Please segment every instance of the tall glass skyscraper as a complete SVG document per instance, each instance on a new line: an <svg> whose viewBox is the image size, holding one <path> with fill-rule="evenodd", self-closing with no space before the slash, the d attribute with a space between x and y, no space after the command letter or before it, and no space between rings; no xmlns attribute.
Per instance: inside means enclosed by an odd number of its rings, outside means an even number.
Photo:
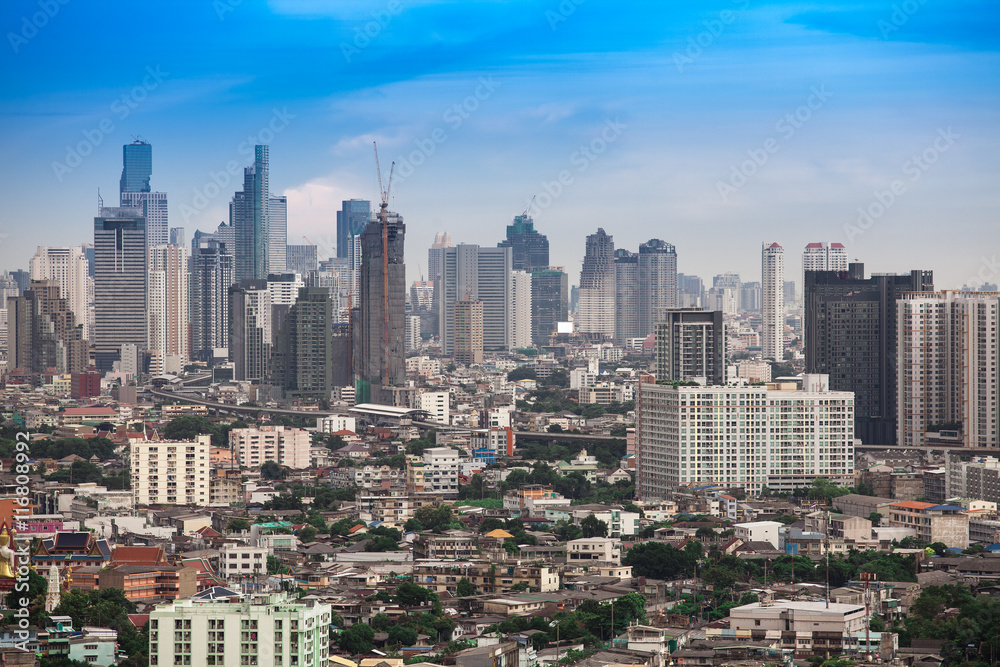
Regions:
<svg viewBox="0 0 1000 667"><path fill-rule="evenodd" d="M133 143L123 145L123 169L120 181L120 193L132 192L137 193L151 191L150 181L152 170L152 149L151 144L137 138Z"/></svg>
<svg viewBox="0 0 1000 667"><path fill-rule="evenodd" d="M266 279L269 273L270 255L270 203L268 170L269 156L268 145L256 145L255 150L255 160L253 165L244 169L244 186L242 191L236 192L230 206L230 220L235 236L235 282L253 279Z"/></svg>
<svg viewBox="0 0 1000 667"><path fill-rule="evenodd" d="M140 209L146 221L146 231L147 243L150 247L169 243L167 193L152 192L150 182L152 170L152 145L140 139L136 139L133 143L123 145L123 168L120 184L120 206Z"/></svg>
<svg viewBox="0 0 1000 667"><path fill-rule="evenodd" d="M546 236L536 231L531 216L524 215L514 217L514 224L507 226L507 238L499 243L497 247L512 247L512 266L514 270L525 270L529 271L539 268L543 268L549 266L549 243Z"/></svg>
<svg viewBox="0 0 1000 667"><path fill-rule="evenodd" d="M342 210L337 212L337 238L336 257L343 259L349 258L350 237L360 236L365 230L371 218L371 201L356 199L342 201Z"/></svg>
<svg viewBox="0 0 1000 667"><path fill-rule="evenodd" d="M120 351L123 344L135 345L140 351L147 348L147 253L146 222L139 208L102 208L94 222L95 273L94 284L95 315L94 338L95 361L99 372L111 371L114 361L120 360Z"/></svg>

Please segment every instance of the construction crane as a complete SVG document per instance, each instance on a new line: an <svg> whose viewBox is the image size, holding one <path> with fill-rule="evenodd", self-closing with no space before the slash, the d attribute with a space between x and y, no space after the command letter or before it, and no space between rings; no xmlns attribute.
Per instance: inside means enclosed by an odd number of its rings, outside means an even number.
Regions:
<svg viewBox="0 0 1000 667"><path fill-rule="evenodd" d="M388 386L392 383L389 374L389 311L388 306L389 290L388 261L388 235L387 214L392 178L394 170L394 161L391 165L389 177L385 188L383 185L377 149L377 143L373 141L381 201L379 215L381 224L382 242L383 276L383 315L384 325L383 340L384 348L383 360L382 387Z"/></svg>
<svg viewBox="0 0 1000 667"><path fill-rule="evenodd" d="M526 208L522 214L522 218L527 216L528 213L534 204L537 195L533 195L532 199L531 200Z"/></svg>

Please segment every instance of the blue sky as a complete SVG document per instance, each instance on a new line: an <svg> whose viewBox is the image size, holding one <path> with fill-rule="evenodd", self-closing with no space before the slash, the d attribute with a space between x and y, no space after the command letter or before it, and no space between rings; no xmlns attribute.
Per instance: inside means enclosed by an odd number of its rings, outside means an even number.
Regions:
<svg viewBox="0 0 1000 667"><path fill-rule="evenodd" d="M934 268L938 287L954 288L978 278L1000 282L999 169L1000 11L995 2L922 0L844 4L734 1L679 3L582 0L449 2L445 0L253 0L106 2L99 7L78 0L13 1L0 8L3 141L0 145L5 193L0 227L0 268L25 268L36 245L67 245L91 240L99 187L107 204L116 204L122 145L138 134L154 145L153 188L169 193L171 226L208 230L226 218L236 178L225 184L227 163L249 164L246 143L263 138L271 145L271 191L289 196L289 240L332 249L340 200L378 197L371 141L377 139L384 170L397 161L392 207L406 219L409 277L416 278L436 231L449 231L455 241L494 245L535 194L535 226L550 237L553 264L565 265L576 282L586 234L601 226L631 250L653 236L676 244L680 271L706 278L730 270L759 281L761 242L776 240L786 247L786 277L799 276L801 248L809 241L841 241L874 272Z"/></svg>

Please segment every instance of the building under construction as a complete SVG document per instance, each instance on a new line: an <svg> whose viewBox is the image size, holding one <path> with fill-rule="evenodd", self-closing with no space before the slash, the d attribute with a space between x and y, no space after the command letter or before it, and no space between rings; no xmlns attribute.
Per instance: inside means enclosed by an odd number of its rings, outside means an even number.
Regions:
<svg viewBox="0 0 1000 667"><path fill-rule="evenodd" d="M362 254L357 307L352 311L351 340L353 351L357 403L397 404L399 391L392 388L405 386L405 280L404 243L405 227L402 216L391 212L384 212L384 223L381 217L370 222L361 237Z"/></svg>

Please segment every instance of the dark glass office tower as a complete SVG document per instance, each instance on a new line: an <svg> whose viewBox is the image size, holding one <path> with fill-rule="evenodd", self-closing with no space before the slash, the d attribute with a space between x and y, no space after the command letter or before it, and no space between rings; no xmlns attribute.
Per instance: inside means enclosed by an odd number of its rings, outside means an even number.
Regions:
<svg viewBox="0 0 1000 667"><path fill-rule="evenodd" d="M152 171L152 145L140 139L136 139L133 143L123 145L123 169L120 181L120 193L130 193L151 192L150 182Z"/></svg>
<svg viewBox="0 0 1000 667"><path fill-rule="evenodd" d="M365 230L371 218L371 201L356 199L342 201L342 210L337 212L337 238L336 257L344 259L349 257L350 238L362 234Z"/></svg>
<svg viewBox="0 0 1000 667"><path fill-rule="evenodd" d="M896 301L902 292L933 291L933 271L914 270L907 274L875 274L865 279L863 263L852 263L847 271L805 271L804 321L806 373L829 374L830 390L855 392L855 436L865 444L896 445L897 340Z"/></svg>
<svg viewBox="0 0 1000 667"><path fill-rule="evenodd" d="M638 272L639 288L639 336L644 338L654 332L655 324L661 317L665 308L673 308L677 306L677 255L674 246L659 239L653 239L639 246Z"/></svg>
<svg viewBox="0 0 1000 667"><path fill-rule="evenodd" d="M114 361L120 360L121 344L135 344L141 351L147 348L147 253L146 222L139 209L123 207L101 209L101 215L95 219L94 244L94 291L95 313L94 340L95 363L100 372L112 370Z"/></svg>
<svg viewBox="0 0 1000 667"><path fill-rule="evenodd" d="M547 267L534 270L531 275L532 303L532 340L536 346L548 345L551 337L557 330L557 323L568 321L569 298L568 275L559 267Z"/></svg>
<svg viewBox="0 0 1000 667"><path fill-rule="evenodd" d="M229 348L229 304L228 291L233 282L232 278L234 257L224 244L209 236L200 239L191 260L190 293L189 300L191 335L191 358L209 362L214 359L214 350Z"/></svg>
<svg viewBox="0 0 1000 667"><path fill-rule="evenodd" d="M236 192L230 206L230 220L235 236L235 283L247 280L265 280L270 272L270 233L269 216L270 208L269 185L269 148L264 145L256 145L255 150L255 160L253 165L244 169L244 186L242 191Z"/></svg>
<svg viewBox="0 0 1000 667"><path fill-rule="evenodd" d="M498 244L498 247L512 247L512 269L531 271L537 268L543 268L549 266L549 243L547 237L534 229L532 217L526 215L514 217L514 224L507 226L507 238Z"/></svg>

